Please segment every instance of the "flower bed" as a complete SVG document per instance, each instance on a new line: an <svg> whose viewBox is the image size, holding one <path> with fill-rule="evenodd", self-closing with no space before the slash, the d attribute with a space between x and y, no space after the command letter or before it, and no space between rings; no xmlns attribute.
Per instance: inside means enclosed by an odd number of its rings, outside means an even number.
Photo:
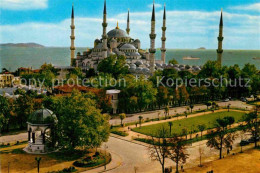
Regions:
<svg viewBox="0 0 260 173"><path fill-rule="evenodd" d="M98 152L97 152L92 156L88 156L82 159L78 160L73 163L74 166L79 167L95 167L101 165L103 165L109 162L110 162L111 158L109 154L109 157L104 155L102 155Z"/></svg>

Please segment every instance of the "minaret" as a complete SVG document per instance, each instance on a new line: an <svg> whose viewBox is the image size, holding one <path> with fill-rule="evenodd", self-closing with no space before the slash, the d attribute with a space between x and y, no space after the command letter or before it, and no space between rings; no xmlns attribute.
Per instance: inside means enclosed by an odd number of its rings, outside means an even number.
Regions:
<svg viewBox="0 0 260 173"><path fill-rule="evenodd" d="M162 34L161 40L162 40L161 55L161 60L164 64L165 62L165 54L166 50L165 45L166 37L165 33L166 29L166 13L165 4L164 6L164 10L163 19Z"/></svg>
<svg viewBox="0 0 260 173"><path fill-rule="evenodd" d="M222 55L223 51L222 46L222 42L224 38L223 35L223 21L222 12L222 8L221 10L221 14L219 26L219 31L218 42L217 57L217 61L221 67L222 64Z"/></svg>
<svg viewBox="0 0 260 173"><path fill-rule="evenodd" d="M156 36L155 31L155 11L154 2L153 5L152 15L151 22L151 26L150 41L150 47L149 51L150 55L149 54L150 66L150 71L153 75L154 71L155 55L156 51L155 46L155 40Z"/></svg>
<svg viewBox="0 0 260 173"><path fill-rule="evenodd" d="M74 32L75 28L74 21L74 7L72 4L71 22L71 27L70 25L71 31L71 37L70 35L71 43L70 49L71 51L71 66L75 65L74 64L75 54L75 48L74 43L75 37Z"/></svg>
<svg viewBox="0 0 260 173"><path fill-rule="evenodd" d="M106 30L107 24L106 13L107 15L106 10L106 0L104 2L103 20L103 24L102 22L103 29L102 40L102 56L103 60L105 58L107 58L107 34Z"/></svg>
<svg viewBox="0 0 260 173"><path fill-rule="evenodd" d="M130 30L130 21L129 12L129 8L128 10L127 22L127 26L126 31L129 36Z"/></svg>

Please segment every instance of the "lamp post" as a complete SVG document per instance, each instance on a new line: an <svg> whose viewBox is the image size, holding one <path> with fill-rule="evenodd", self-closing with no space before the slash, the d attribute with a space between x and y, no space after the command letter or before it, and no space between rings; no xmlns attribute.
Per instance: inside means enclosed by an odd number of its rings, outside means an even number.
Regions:
<svg viewBox="0 0 260 173"><path fill-rule="evenodd" d="M230 110L230 105L232 104L228 104L227 107L228 109L228 113Z"/></svg>
<svg viewBox="0 0 260 173"><path fill-rule="evenodd" d="M39 173L39 169L41 158L42 157L35 157L36 162L37 160L38 173Z"/></svg>
<svg viewBox="0 0 260 173"><path fill-rule="evenodd" d="M10 162L8 162L8 173L9 173L10 166Z"/></svg>
<svg viewBox="0 0 260 173"><path fill-rule="evenodd" d="M106 170L106 150L108 147L105 143L104 147L105 151L105 161L104 170Z"/></svg>

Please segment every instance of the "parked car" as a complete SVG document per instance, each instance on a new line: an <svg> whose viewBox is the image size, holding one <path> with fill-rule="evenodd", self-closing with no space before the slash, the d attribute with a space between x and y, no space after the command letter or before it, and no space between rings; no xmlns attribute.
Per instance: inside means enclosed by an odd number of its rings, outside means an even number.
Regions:
<svg viewBox="0 0 260 173"><path fill-rule="evenodd" d="M249 144L248 140L241 140L240 145L240 146L244 146Z"/></svg>
<svg viewBox="0 0 260 173"><path fill-rule="evenodd" d="M250 137L252 138L248 139L249 144L250 143L254 143L255 141L254 137ZM259 137L256 137L256 141L259 141Z"/></svg>
<svg viewBox="0 0 260 173"><path fill-rule="evenodd" d="M223 102L227 102L230 101L229 98L227 98L223 100L225 101Z"/></svg>
<svg viewBox="0 0 260 173"><path fill-rule="evenodd" d="M249 101L245 98L244 97L241 101L244 102L246 102Z"/></svg>

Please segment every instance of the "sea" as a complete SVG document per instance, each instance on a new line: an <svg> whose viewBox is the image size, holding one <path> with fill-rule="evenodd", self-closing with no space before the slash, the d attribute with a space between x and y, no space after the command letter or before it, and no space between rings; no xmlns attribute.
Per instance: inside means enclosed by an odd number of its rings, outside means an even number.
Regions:
<svg viewBox="0 0 260 173"><path fill-rule="evenodd" d="M20 67L31 67L34 69L38 69L42 64L46 63L50 63L56 66L69 66L70 62L70 49L67 47L45 47L41 48L29 47L0 47L0 69L5 68L10 71L14 71ZM217 55L216 50L204 49L167 49L166 54L166 60L167 62L173 58L177 60L179 64L197 65L201 65L205 64L209 60L216 60ZM260 70L260 50L224 50L222 58L223 65L230 66L237 64L242 68L244 64L248 63L253 64ZM196 60L184 60L183 57L190 57L200 58ZM77 48L75 52L81 52L86 51L87 48ZM156 55L156 59L160 59L160 50L157 50ZM252 59L256 57L259 58L258 60Z"/></svg>

